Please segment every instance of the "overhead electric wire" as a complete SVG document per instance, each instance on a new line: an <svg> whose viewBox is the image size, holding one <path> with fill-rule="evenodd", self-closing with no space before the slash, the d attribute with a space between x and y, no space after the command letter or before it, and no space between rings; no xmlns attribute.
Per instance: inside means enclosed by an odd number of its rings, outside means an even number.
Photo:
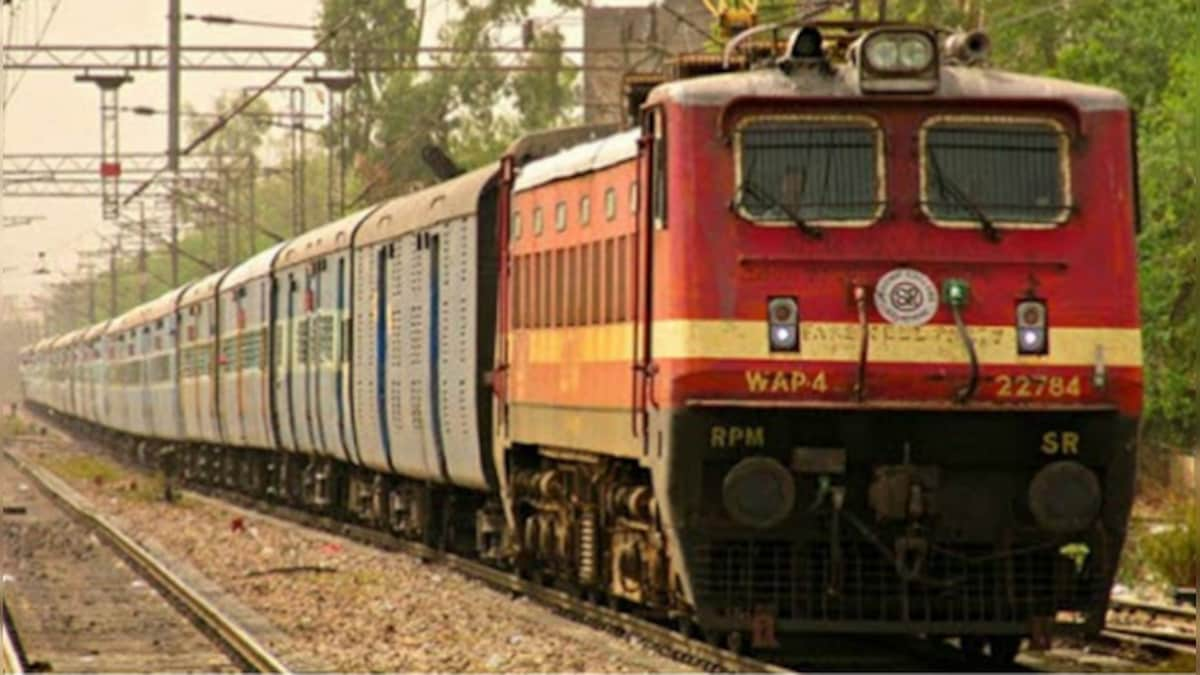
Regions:
<svg viewBox="0 0 1200 675"><path fill-rule="evenodd" d="M62 3L62 0L53 0L54 2L42 27L33 45L35 49L42 45L50 27ZM22 68L11 88L4 93L6 103L14 97L22 82L27 71L26 69ZM24 63L27 65L33 60L36 52L31 52Z"/></svg>
<svg viewBox="0 0 1200 675"><path fill-rule="evenodd" d="M249 96L243 98L229 111L225 113L210 127L200 134L190 143L179 151L179 156L186 156L221 130L235 117L245 110L255 101L268 91L303 62L311 54L317 51L338 34L348 23L350 17L346 17L290 64L279 72ZM164 166L140 184L122 203L127 204L144 192L166 170Z"/></svg>

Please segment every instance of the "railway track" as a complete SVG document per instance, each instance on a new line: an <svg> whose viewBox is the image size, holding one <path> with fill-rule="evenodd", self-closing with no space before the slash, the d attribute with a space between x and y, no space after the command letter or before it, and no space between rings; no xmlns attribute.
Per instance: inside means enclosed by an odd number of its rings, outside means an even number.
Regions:
<svg viewBox="0 0 1200 675"><path fill-rule="evenodd" d="M1151 603L1125 598L1113 598L1110 603L1110 617L1103 635L1109 639L1138 645L1145 648L1196 655L1196 631L1197 613L1195 608Z"/></svg>
<svg viewBox="0 0 1200 675"><path fill-rule="evenodd" d="M636 637L657 651L674 659L712 671L727 672L795 672L791 669L716 646L704 641L686 636L673 629L646 619L595 604L566 591L549 587L479 562L369 528L246 496L240 493L209 486L188 486L201 493L196 497L227 506L231 503L261 515L265 514L290 524L297 524L343 536L376 547L408 554L426 561L439 563L464 575L506 592L526 597L578 621L612 632Z"/></svg>
<svg viewBox="0 0 1200 675"><path fill-rule="evenodd" d="M61 479L6 449L1 451L26 475L59 505L115 548L130 564L134 569L160 590L169 601L184 612L247 672L288 673L288 668L253 636L206 599L140 545L122 532L88 506ZM7 656L7 636L6 632L5 651Z"/></svg>
<svg viewBox="0 0 1200 675"><path fill-rule="evenodd" d="M912 641L901 644L861 644L853 651L826 660L824 644L806 644L805 653L780 653L760 658L736 652L681 633L673 627L597 604L567 590L551 587L484 564L476 560L452 554L378 530L250 496L228 489L205 485L190 485L189 490L194 498L229 508L239 509L258 517L267 516L288 525L311 528L351 539L376 548L405 553L427 562L438 563L505 592L526 597L569 618L619 635L635 637L650 648L673 659L710 671L733 672L794 672L798 670L963 670L972 667L963 659L960 651L947 645ZM62 429L63 437L108 451L105 445L78 438ZM118 452L109 455L138 471L145 471L147 467L129 461ZM1039 669L1016 665L1009 669L1030 671ZM814 664L812 653L821 654L821 661Z"/></svg>
<svg viewBox="0 0 1200 675"><path fill-rule="evenodd" d="M15 631L12 627L8 610L2 599L0 599L0 673L7 675L21 675L24 671L23 657L20 650Z"/></svg>
<svg viewBox="0 0 1200 675"><path fill-rule="evenodd" d="M732 672L793 672L788 669L693 638L687 637L672 629L645 619L589 602L563 590L551 588L475 561L369 528L346 523L305 511L249 497L237 492L209 486L189 486L192 496L229 508L243 508L257 516L268 515L290 526L309 527L349 538L374 547L405 553L426 561L439 563L462 574L505 592L526 597L576 621L614 633L636 638L652 649L673 659L711 671ZM258 672L287 672L276 660L271 666L253 645L231 645L231 649L247 667ZM70 490L48 471L9 453L22 469L37 481L46 484L52 494L64 493L63 499L72 499ZM141 549L135 542L117 532L122 543ZM245 632L233 630L222 630L222 641L229 632L235 639ZM80 514L90 520L94 519L112 528L102 517L90 514ZM59 428L63 437L80 443L69 431ZM211 609L200 618L205 621L216 611ZM72 503L72 510L79 514L78 504ZM134 464L135 470L144 471L145 467ZM81 441L95 447L99 445L89 441Z"/></svg>

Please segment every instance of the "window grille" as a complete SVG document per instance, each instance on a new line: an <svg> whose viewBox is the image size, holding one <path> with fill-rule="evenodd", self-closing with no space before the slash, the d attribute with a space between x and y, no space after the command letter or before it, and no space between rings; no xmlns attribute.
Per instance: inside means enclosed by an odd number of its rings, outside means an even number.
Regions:
<svg viewBox="0 0 1200 675"><path fill-rule="evenodd" d="M876 217L881 207L879 156L879 132L869 124L795 119L766 119L748 123L739 131L740 169L735 198L743 215L754 221L789 221L797 218L807 221L870 221Z"/></svg>
<svg viewBox="0 0 1200 675"><path fill-rule="evenodd" d="M995 223L1054 223L1064 219L1070 210L1065 167L1066 139L1060 130L1050 124L974 122L951 121L932 124L924 133L923 164L926 207L934 221L976 221L980 211Z"/></svg>

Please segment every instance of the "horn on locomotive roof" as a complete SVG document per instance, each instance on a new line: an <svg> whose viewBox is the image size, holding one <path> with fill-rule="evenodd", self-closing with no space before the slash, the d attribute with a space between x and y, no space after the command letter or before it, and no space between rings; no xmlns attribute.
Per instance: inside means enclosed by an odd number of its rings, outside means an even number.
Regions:
<svg viewBox="0 0 1200 675"><path fill-rule="evenodd" d="M984 31L970 31L968 32L957 32L946 37L943 43L943 53L947 60L967 65L975 65L984 62L989 55L991 44L990 39Z"/></svg>

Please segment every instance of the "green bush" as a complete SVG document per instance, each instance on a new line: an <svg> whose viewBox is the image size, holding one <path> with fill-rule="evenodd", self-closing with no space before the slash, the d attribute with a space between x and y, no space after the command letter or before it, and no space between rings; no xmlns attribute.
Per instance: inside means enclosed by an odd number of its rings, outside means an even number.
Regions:
<svg viewBox="0 0 1200 675"><path fill-rule="evenodd" d="M1194 505L1186 501L1180 501L1167 511L1172 528L1155 533L1147 533L1135 543L1146 565L1159 579L1176 586L1193 586L1197 580L1197 571L1200 567L1200 520Z"/></svg>

